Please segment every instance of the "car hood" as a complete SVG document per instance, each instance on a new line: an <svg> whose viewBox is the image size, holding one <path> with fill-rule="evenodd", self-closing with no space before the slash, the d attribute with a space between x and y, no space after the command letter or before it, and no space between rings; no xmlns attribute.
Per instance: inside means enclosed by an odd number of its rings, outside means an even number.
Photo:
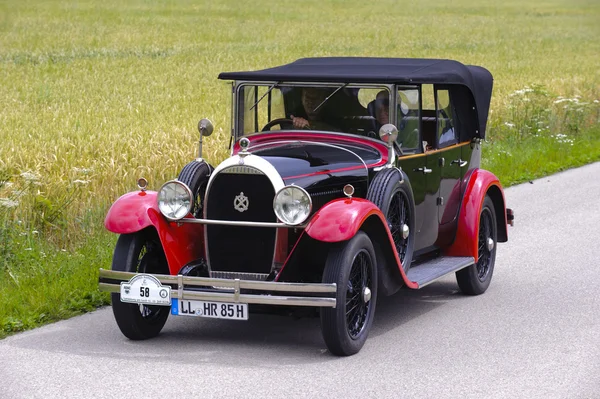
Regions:
<svg viewBox="0 0 600 399"><path fill-rule="evenodd" d="M340 177L346 176L351 180L357 178L366 179L368 175L368 166L381 162L382 158L380 152L367 146L358 144L338 142L334 143L328 142L307 142L299 140L297 141L275 141L258 147L250 152L263 158L274 166L286 184L295 184L311 190L321 186L338 185Z"/></svg>

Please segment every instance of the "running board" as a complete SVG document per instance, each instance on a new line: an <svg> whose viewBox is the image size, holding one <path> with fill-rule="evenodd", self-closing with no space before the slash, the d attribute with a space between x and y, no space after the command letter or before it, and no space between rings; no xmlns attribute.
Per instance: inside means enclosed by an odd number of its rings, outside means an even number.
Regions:
<svg viewBox="0 0 600 399"><path fill-rule="evenodd" d="M408 279L412 281L418 285L419 289L450 273L458 271L474 264L474 257L461 257L443 256L420 264L409 269L406 274Z"/></svg>

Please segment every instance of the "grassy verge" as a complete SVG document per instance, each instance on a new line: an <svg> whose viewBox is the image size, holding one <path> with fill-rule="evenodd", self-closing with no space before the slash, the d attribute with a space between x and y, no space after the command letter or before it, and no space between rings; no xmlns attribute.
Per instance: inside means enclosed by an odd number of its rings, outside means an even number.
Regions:
<svg viewBox="0 0 600 399"><path fill-rule="evenodd" d="M600 161L600 127L594 127L583 133L576 139L560 142L553 138L543 137L531 137L520 142L519 147L515 147L508 142L492 142L483 146L482 167L495 173L505 187L528 181L567 169L585 165L594 162Z"/></svg>
<svg viewBox="0 0 600 399"><path fill-rule="evenodd" d="M215 165L227 155L231 95L226 84L216 79L218 72L269 67L307 56L372 56L450 58L488 68L496 79L482 166L497 174L506 186L600 159L600 77L596 58L600 52L599 5L593 1L572 2L567 0L529 1L455 1L451 4L429 0L403 5L390 0L367 3L358 0L334 1L245 0L156 2L142 0L120 1L8 0L0 3L0 234L0 337L83 312L107 302L108 296L97 292L97 268L109 266L115 237L101 229L105 211L118 196L135 188L135 179L143 174L154 188L176 175L181 167L196 154L196 122L202 117L211 117L217 132L205 142L204 156Z"/></svg>
<svg viewBox="0 0 600 399"><path fill-rule="evenodd" d="M97 288L98 267L109 267L115 238L107 233L96 233L75 249L61 249L39 237L36 232L14 230L8 234L4 232L2 239L7 239L11 247L4 247L2 255L4 259L0 272L0 338L12 333L29 329L48 323L93 310L98 307L109 303L109 298L107 294L99 292Z"/></svg>

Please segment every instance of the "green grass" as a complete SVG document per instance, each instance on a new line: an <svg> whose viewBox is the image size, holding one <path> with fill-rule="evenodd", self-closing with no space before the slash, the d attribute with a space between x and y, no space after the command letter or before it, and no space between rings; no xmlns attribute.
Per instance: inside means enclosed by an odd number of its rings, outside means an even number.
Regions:
<svg viewBox="0 0 600 399"><path fill-rule="evenodd" d="M217 132L205 142L205 156L214 165L226 156L230 127L230 93L227 83L215 79L220 71L266 68L307 56L375 56L448 58L487 67L496 78L487 142L484 146L484 166L498 175L505 184L525 181L552 172L600 159L599 100L600 4L595 1L479 1L459 0L448 3L426 0L418 2L340 0L336 1L145 1L62 1L6 0L0 3L0 270L0 336L91 309L108 298L96 292L97 267L108 267L115 237L103 231L102 219L109 205L120 195L135 188L135 179L143 174L154 189L173 177L196 154L197 122L202 116L212 118ZM528 86L534 91L514 94Z"/></svg>
<svg viewBox="0 0 600 399"><path fill-rule="evenodd" d="M42 324L55 321L93 310L97 307L108 303L108 295L97 290L98 272L96 266L109 264L116 239L108 234L99 234L76 250L59 249L38 239L35 235L22 233L11 240L14 258L3 267L0 284L0 338L14 332L32 328Z"/></svg>
<svg viewBox="0 0 600 399"><path fill-rule="evenodd" d="M560 171L594 162L600 161L600 126L583 133L577 140L573 140L573 145L569 142L558 142L554 139L543 137L534 137L521 141L516 149L512 144L503 142L491 143L483 147L482 167L494 172L500 179L504 186L525 182Z"/></svg>

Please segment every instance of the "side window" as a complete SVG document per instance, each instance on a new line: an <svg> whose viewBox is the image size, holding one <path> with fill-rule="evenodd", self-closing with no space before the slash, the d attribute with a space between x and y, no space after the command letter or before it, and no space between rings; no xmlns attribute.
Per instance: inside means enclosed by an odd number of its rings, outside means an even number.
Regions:
<svg viewBox="0 0 600 399"><path fill-rule="evenodd" d="M449 90L436 90L436 106L437 128L438 148L440 148L457 143L457 134L453 117L453 108L450 99Z"/></svg>
<svg viewBox="0 0 600 399"><path fill-rule="evenodd" d="M405 152L421 152L420 128L419 119L420 101L419 90L416 88L408 88L404 89L400 88L398 94L397 127L399 132L397 142Z"/></svg>

